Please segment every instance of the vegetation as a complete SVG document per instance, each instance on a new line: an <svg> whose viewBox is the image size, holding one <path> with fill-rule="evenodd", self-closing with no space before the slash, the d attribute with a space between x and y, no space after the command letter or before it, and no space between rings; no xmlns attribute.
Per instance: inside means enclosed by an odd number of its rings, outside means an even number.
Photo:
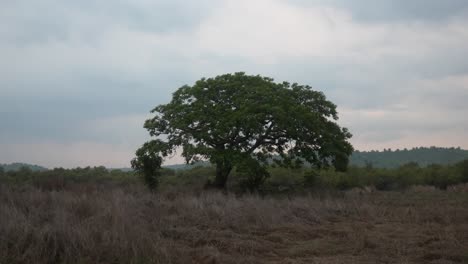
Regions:
<svg viewBox="0 0 468 264"><path fill-rule="evenodd" d="M236 193L251 192L257 192L261 194L306 193L327 190L333 191L346 190L354 188L371 188L385 191L403 190L415 186L425 185L443 189L462 183L468 183L468 159L455 164L449 165L432 164L423 168L416 163L409 163L394 169L376 168L369 164L365 167L350 166L346 172L341 172L332 168L319 170L305 167L299 168L286 168L270 166L258 169L263 171L250 171L258 167L248 164L233 172L225 187ZM108 184L119 185L138 184L142 182L148 183L149 179L145 179L147 174L137 174L120 170L109 170L103 167L67 169L58 168L46 171L33 171L24 166L21 170L4 172L0 170L0 184L17 185L30 184L38 188L48 190L57 190L66 189L80 183L93 183L97 185ZM174 170L165 168L157 170L159 183L162 190L173 188L181 188L189 191L198 190L204 190L206 182L212 181L216 171L216 167L208 166L201 166L186 170ZM256 178L251 175L259 175L266 172L269 176L266 180ZM252 188L255 184L248 181L262 181L260 188Z"/></svg>
<svg viewBox="0 0 468 264"><path fill-rule="evenodd" d="M407 163L414 162L424 167L433 164L438 164L443 165L452 164L468 159L468 150L464 150L459 148L423 147L417 147L417 148L398 150L385 149L384 151L354 151L351 157L350 164L353 165L362 167L370 164L374 167L381 168L397 168Z"/></svg>
<svg viewBox="0 0 468 264"><path fill-rule="evenodd" d="M150 190L155 190L158 185L158 179L161 173L160 171L162 162L162 158L158 154L159 149L157 144L145 143L143 147L137 150L136 154L138 158L132 160L131 163L132 167L136 169L139 174L143 176L146 184Z"/></svg>
<svg viewBox="0 0 468 264"><path fill-rule="evenodd" d="M385 149L384 151L363 151L355 150L350 157L350 166L361 167L371 166L375 168L396 168L409 163L417 163L419 166L424 167L435 164L442 165L452 165L468 159L468 151L460 148L426 147L415 147L417 148L398 150ZM17 171L25 167L33 171L45 171L49 169L41 166L22 163L12 163L10 164L0 164L0 171ZM166 165L162 167L175 170L186 170L201 166L211 166L210 162L202 161L189 164ZM127 172L131 172L133 170L129 168L123 168L119 169L108 169L118 171L119 170Z"/></svg>
<svg viewBox="0 0 468 264"><path fill-rule="evenodd" d="M253 195L246 195L239 197L213 192L198 193L166 191L151 194L142 184L122 186L104 184L102 189L95 184L81 183L67 190L57 191L42 190L28 185L18 186L0 185L0 264L36 263L40 264L55 263L217 263L468 263L468 207L468 186L459 186L440 191L433 188L419 187L402 192L361 192L350 191L337 195L321 193L311 196L297 196L289 198L263 198Z"/></svg>
<svg viewBox="0 0 468 264"><path fill-rule="evenodd" d="M243 184L248 185L250 189L257 189L269 175L266 166L271 162L283 167L298 167L306 162L318 168L333 166L338 170L344 171L348 163L348 158L354 150L348 140L351 136L347 129L339 127L335 122L338 118L335 105L326 99L323 93L312 90L310 86L304 85L274 82L271 78L259 76L250 76L243 73L221 75L213 78L199 80L192 86L183 86L175 92L170 103L158 106L151 111L156 115L145 122L144 126L155 139L144 144L136 153L137 157L132 161L132 165L139 173L152 174L146 178L152 179L156 176L153 169L161 164L161 159L170 155L179 147L183 148L182 155L188 163L200 160L208 160L216 166L215 177L212 183L214 187L224 189L231 171L235 168L245 173L247 177Z"/></svg>
<svg viewBox="0 0 468 264"><path fill-rule="evenodd" d="M0 184L4 184L10 186L19 186L30 185L43 190L55 190L57 191L67 189L82 183L92 184L98 187L105 184L112 185L122 185L135 184L140 182L133 172L126 172L119 170L109 170L104 167L92 167L70 169L56 168L52 170L36 171L31 170L29 167L21 167L20 169L12 171L0 171Z"/></svg>
<svg viewBox="0 0 468 264"><path fill-rule="evenodd" d="M143 184L143 175L119 170L109 170L103 167L33 171L26 167L16 171L0 172L0 264L39 263L280 263L468 263L468 221L468 159L452 165L430 165L423 168L413 162L395 169L350 166L346 172L329 169L266 167L270 176L256 193L248 193L251 189L245 184L249 171L235 170L226 185L232 192L226 193L204 190L204 183L214 177L215 167L201 166L186 170L160 169L158 192L150 192Z"/></svg>
<svg viewBox="0 0 468 264"><path fill-rule="evenodd" d="M415 147L417 148L398 150L385 149L384 151L363 151L355 150L350 157L350 166L364 167L370 165L376 168L396 168L411 162L418 163L422 168L432 164L447 165L453 164L468 159L468 151L460 148L427 147ZM193 168L199 166L210 166L210 162L199 162L192 164L186 164L168 165L163 167L178 170L184 170Z"/></svg>
<svg viewBox="0 0 468 264"><path fill-rule="evenodd" d="M424 167L420 166L416 163L409 163L394 169L380 168L375 168L371 166L363 167L350 166L346 172L340 172L333 169L319 170L308 168L292 168L268 167L269 178L255 191L261 194L277 194L286 193L290 194L305 193L327 190L332 191L347 190L355 188L363 189L370 188L385 191L405 190L411 187L424 185L446 190L450 186L468 182L468 159L452 165L439 165L435 164ZM203 183L210 180L215 170L215 167L197 167L189 170L179 170L170 175L166 173L161 176L161 188L165 188L173 186L183 187L187 189L203 189ZM240 193L253 190L244 184L246 177L244 172L235 171L227 184L228 188L232 191Z"/></svg>
<svg viewBox="0 0 468 264"><path fill-rule="evenodd" d="M26 167L33 171L44 171L48 169L46 168L41 166L28 164L22 163L13 163L9 164L0 164L0 170L7 171L16 171L24 167Z"/></svg>

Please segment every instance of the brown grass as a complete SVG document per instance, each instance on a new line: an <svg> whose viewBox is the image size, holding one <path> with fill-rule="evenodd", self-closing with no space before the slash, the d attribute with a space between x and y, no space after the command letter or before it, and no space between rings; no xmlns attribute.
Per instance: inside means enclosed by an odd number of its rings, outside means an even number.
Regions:
<svg viewBox="0 0 468 264"><path fill-rule="evenodd" d="M239 197L217 193L185 194L170 192L153 195L140 186L118 187L99 189L89 186L78 186L64 191L43 191L30 187L14 188L0 185L0 264L19 263L468 263L468 193L464 187L448 191L421 188L400 193L362 192L353 191L332 196L328 195L287 198L260 198L256 196L245 196Z"/></svg>

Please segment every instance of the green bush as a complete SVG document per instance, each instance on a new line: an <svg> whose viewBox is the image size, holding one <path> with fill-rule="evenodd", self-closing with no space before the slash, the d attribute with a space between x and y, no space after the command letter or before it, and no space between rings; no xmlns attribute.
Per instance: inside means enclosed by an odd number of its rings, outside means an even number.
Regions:
<svg viewBox="0 0 468 264"><path fill-rule="evenodd" d="M247 191L251 192L258 191L265 181L270 175L267 169L264 165L259 164L259 163L252 159L247 159L237 167L237 175L239 179L239 186L242 191Z"/></svg>
<svg viewBox="0 0 468 264"><path fill-rule="evenodd" d="M377 175L376 176L374 185L377 190L385 191L389 191L398 189L402 186L400 182L398 182L397 178L389 173L383 172L381 172Z"/></svg>
<svg viewBox="0 0 468 264"><path fill-rule="evenodd" d="M304 186L310 188L316 188L320 187L321 183L320 179L320 175L319 171L312 169L304 173Z"/></svg>
<svg viewBox="0 0 468 264"><path fill-rule="evenodd" d="M464 160L456 164L456 168L458 172L459 176L459 180L464 183L468 183L468 160Z"/></svg>
<svg viewBox="0 0 468 264"><path fill-rule="evenodd" d="M161 188L165 188L169 186L173 186L192 187L196 189L202 189L212 178L215 172L214 167L208 166L210 167L202 166L198 166L189 170L179 170L175 171L173 170L163 169L160 179Z"/></svg>
<svg viewBox="0 0 468 264"><path fill-rule="evenodd" d="M398 182L398 187L401 188L406 188L410 186L416 185L420 185L424 184L424 176L420 167L418 163L412 162L410 162L397 168L395 171L396 182Z"/></svg>
<svg viewBox="0 0 468 264"><path fill-rule="evenodd" d="M424 182L428 185L431 185L441 189L446 189L449 184L450 186L450 180L448 176L446 171L443 166L435 164L432 164L427 167L425 171L425 178L426 182Z"/></svg>

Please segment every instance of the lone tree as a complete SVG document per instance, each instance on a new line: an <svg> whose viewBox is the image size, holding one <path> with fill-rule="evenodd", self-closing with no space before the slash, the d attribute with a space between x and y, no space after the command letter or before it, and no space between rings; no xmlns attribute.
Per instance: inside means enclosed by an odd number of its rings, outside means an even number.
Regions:
<svg viewBox="0 0 468 264"><path fill-rule="evenodd" d="M147 120L144 125L154 139L144 144L136 153L137 157L132 162L133 168L144 174L146 178L151 179L157 176L156 167L160 167L163 158L172 155L179 147L187 163L203 160L208 160L217 167L214 182L210 184L218 188L225 188L228 177L233 168L241 168L242 172L250 173L249 183L259 186L268 175L266 165L273 163L285 167L297 167L306 162L318 168L333 166L338 170L345 170L354 147L347 140L352 137L346 128L342 128L335 122L338 118L335 104L326 99L324 93L312 90L308 85L291 84L287 82L277 83L271 78L259 76L252 76L241 73L221 75L213 78L203 78L191 86L185 85L175 92L170 103L157 106L152 111L156 116Z"/></svg>

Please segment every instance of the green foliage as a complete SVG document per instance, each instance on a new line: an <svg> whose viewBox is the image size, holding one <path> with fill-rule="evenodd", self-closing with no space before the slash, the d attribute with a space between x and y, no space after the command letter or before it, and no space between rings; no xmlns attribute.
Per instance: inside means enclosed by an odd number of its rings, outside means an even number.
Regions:
<svg viewBox="0 0 468 264"><path fill-rule="evenodd" d="M318 170L313 168L286 168L269 166L252 170L252 166L248 164L244 167L240 166L234 171L229 184L230 190L241 191L258 191L263 194L272 193L292 193L327 190L344 190L354 188L374 187L379 190L386 191L402 190L411 186L420 185L430 185L444 190L450 186L466 182L466 174L468 166L468 159L453 165L433 165L422 167L415 163L410 163L394 169L388 169L350 166L346 172L340 172L332 168ZM127 185L140 183L144 178L137 177L134 172L126 172L119 170L109 170L103 167L67 169L60 168L46 171L33 171L27 168L0 173L0 184L19 185L31 185L44 190L59 190L71 188L82 183L91 183L96 189L105 184ZM200 166L187 170L173 170L165 168L159 170L158 183L161 188L183 187L180 190L197 191L203 190L205 182L213 179L216 168L211 166Z"/></svg>
<svg viewBox="0 0 468 264"><path fill-rule="evenodd" d="M131 165L133 169L143 177L146 184L150 190L155 190L158 185L162 161L162 158L158 154L158 152L161 148L159 141L152 141L147 143L146 143L140 148L136 152L136 158L131 161Z"/></svg>
<svg viewBox="0 0 468 264"><path fill-rule="evenodd" d="M311 169L304 174L304 183L305 187L314 188L320 186L320 175L319 171L312 169Z"/></svg>
<svg viewBox="0 0 468 264"><path fill-rule="evenodd" d="M41 171L34 171L27 167L13 171L8 171L3 174L0 174L0 184L21 185L28 184L44 190L60 190L71 187L78 184L85 183L92 183L95 187L99 187L100 185L109 183L126 185L130 184L137 183L138 179L133 172L126 172L119 170L109 170L104 167L92 167L70 169L56 168L51 170Z"/></svg>
<svg viewBox="0 0 468 264"><path fill-rule="evenodd" d="M424 184L424 176L422 172L423 172L421 168L418 163L414 162L410 162L408 163L403 165L396 170L396 180L401 184L399 184L401 188L405 188L409 186L415 185L419 185Z"/></svg>
<svg viewBox="0 0 468 264"><path fill-rule="evenodd" d="M376 168L370 166L362 167L350 166L346 172L340 172L333 168L323 169L320 170L312 168L287 168L270 166L264 168L270 177L262 179L263 185L249 189L245 179L249 179L248 175L255 175L236 170L230 183L230 190L248 191L257 190L263 193L289 193L324 190L345 190L355 188L373 187L378 190L387 191L403 190L412 186L421 185L427 185L436 187L440 189L445 189L452 185L463 183L467 177L465 176L468 160L452 165L432 165L425 167L421 167L416 163L412 162L394 169ZM205 182L209 177L215 171L215 167L199 167L195 169L182 171L177 171L175 177L166 177L171 179L170 185L181 185L183 182L186 187L192 184L196 186L200 186L200 176ZM166 184L170 181L165 180ZM253 186L256 186L253 180Z"/></svg>
<svg viewBox="0 0 468 264"><path fill-rule="evenodd" d="M192 168L188 170L183 170L173 171L175 170L162 169L162 174L160 178L160 182L161 188L165 188L174 186L181 187L184 189L201 190L203 189L206 183L210 181L215 171L214 167L208 166L198 166ZM166 171L170 171L169 173Z"/></svg>
<svg viewBox="0 0 468 264"><path fill-rule="evenodd" d="M238 176L241 178L240 182L240 186L242 190L247 190L251 192L257 191L260 187L270 175L265 165L262 165L255 160L250 158L239 163L237 167Z"/></svg>
<svg viewBox="0 0 468 264"><path fill-rule="evenodd" d="M457 173L454 166L445 166L434 164L427 167L425 171L425 178L426 184L431 185L437 187L441 189L445 189L449 186L457 183L462 182L461 175L457 175Z"/></svg>
<svg viewBox="0 0 468 264"><path fill-rule="evenodd" d="M457 164L456 166L460 176L460 180L465 183L468 183L468 159L463 161L462 161Z"/></svg>
<svg viewBox="0 0 468 264"><path fill-rule="evenodd" d="M399 188L400 186L395 176L391 174L387 171L383 171L378 173L374 182L374 185L377 190L386 191L395 190Z"/></svg>
<svg viewBox="0 0 468 264"><path fill-rule="evenodd" d="M437 164L446 165L458 163L468 158L468 150L464 150L459 148L440 148L432 147L428 148L424 147L419 147L417 148L392 151L388 149L384 151L359 151L357 150L352 153L349 164L350 166L376 168L397 168L409 163L415 163L421 167L425 167L431 164ZM170 165L165 167L173 169L189 169L198 166L210 166L210 163L206 161L201 161L194 164L186 164ZM309 164L305 164L306 167Z"/></svg>
<svg viewBox="0 0 468 264"><path fill-rule="evenodd" d="M339 127L335 122L338 118L335 105L326 99L323 93L312 90L310 86L304 85L274 82L271 78L259 76L250 76L243 73L235 73L199 80L192 86L183 86L175 92L170 103L158 106L151 111L156 115L145 122L144 126L155 139L145 144L137 153L137 157L132 164L137 164L134 168L145 173L140 163L144 159L151 161L172 155L177 147L183 148L182 155L188 163L206 159L216 166L216 176L212 185L219 188L225 188L229 176L233 168L238 167L245 171L246 160L250 167L249 175L243 183L250 188L262 183L267 176L265 165L272 161L283 167L298 167L305 161L318 168L333 166L338 170L345 170L348 163L348 157L354 149L348 141L351 136L347 129ZM150 175L155 173L151 168ZM154 164L158 163L159 159Z"/></svg>
<svg viewBox="0 0 468 264"><path fill-rule="evenodd" d="M48 169L46 168L41 166L28 164L24 163L13 163L9 164L0 164L0 168L4 170L2 171L17 171L24 167L26 167L32 170L33 171L45 171Z"/></svg>

